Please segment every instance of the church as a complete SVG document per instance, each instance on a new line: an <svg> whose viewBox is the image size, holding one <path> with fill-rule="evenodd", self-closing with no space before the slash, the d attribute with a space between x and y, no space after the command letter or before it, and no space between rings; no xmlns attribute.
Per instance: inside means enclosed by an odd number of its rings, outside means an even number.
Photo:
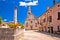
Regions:
<svg viewBox="0 0 60 40"><path fill-rule="evenodd" d="M35 30L39 28L38 26L37 19L32 13L31 10L30 6L28 6L27 19L26 17L24 25L25 29L32 30L34 29Z"/></svg>

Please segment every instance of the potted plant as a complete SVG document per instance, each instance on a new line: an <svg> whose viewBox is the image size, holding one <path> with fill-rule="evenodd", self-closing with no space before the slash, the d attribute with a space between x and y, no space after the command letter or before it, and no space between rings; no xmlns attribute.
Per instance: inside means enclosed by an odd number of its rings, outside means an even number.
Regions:
<svg viewBox="0 0 60 40"><path fill-rule="evenodd" d="M16 29L16 25L12 23L11 23L7 25L9 26L9 27L13 29Z"/></svg>
<svg viewBox="0 0 60 40"><path fill-rule="evenodd" d="M19 23L20 28L24 29L24 28L23 24Z"/></svg>

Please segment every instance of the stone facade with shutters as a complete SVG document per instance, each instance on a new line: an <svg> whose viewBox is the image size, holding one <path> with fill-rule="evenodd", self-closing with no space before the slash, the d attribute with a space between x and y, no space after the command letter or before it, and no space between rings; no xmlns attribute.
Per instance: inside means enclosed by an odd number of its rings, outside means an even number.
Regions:
<svg viewBox="0 0 60 40"><path fill-rule="evenodd" d="M28 6L27 19L26 17L24 25L25 29L32 30L38 30L39 29L38 25L37 18L32 14L30 6Z"/></svg>

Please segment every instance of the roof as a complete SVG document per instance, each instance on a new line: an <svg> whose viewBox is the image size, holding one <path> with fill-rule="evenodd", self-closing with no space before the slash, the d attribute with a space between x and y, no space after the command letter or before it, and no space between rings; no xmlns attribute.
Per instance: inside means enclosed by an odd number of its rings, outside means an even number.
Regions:
<svg viewBox="0 0 60 40"><path fill-rule="evenodd" d="M51 8L47 10L43 13L41 13L43 14L38 17L38 18L49 11L50 10L52 10L55 6L56 8L56 5L60 4L60 2L57 3L51 7Z"/></svg>

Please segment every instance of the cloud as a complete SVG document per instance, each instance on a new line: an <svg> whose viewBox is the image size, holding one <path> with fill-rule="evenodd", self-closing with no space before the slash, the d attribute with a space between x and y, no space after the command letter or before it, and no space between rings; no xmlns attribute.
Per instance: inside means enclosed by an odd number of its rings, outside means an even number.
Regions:
<svg viewBox="0 0 60 40"><path fill-rule="evenodd" d="M33 1L31 0L24 0L27 1Z"/></svg>
<svg viewBox="0 0 60 40"><path fill-rule="evenodd" d="M34 6L38 4L38 1L35 1L31 2L27 2L29 3L23 2L18 2L20 3L19 6Z"/></svg>
<svg viewBox="0 0 60 40"><path fill-rule="evenodd" d="M25 6L27 4L24 2L20 2L20 6Z"/></svg>
<svg viewBox="0 0 60 40"><path fill-rule="evenodd" d="M4 21L7 21L7 19L4 19Z"/></svg>

